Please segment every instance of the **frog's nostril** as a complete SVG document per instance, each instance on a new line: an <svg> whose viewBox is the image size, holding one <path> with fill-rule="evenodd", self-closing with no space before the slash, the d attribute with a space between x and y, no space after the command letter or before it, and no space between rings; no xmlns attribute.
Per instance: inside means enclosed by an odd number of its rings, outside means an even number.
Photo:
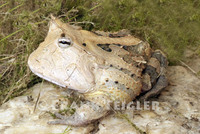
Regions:
<svg viewBox="0 0 200 134"><path fill-rule="evenodd" d="M39 63L41 62L37 59L34 60Z"/></svg>

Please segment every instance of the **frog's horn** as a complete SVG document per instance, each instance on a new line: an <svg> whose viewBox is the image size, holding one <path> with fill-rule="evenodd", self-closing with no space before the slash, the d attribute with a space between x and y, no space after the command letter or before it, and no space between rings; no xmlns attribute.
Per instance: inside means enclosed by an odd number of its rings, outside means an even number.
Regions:
<svg viewBox="0 0 200 134"><path fill-rule="evenodd" d="M50 22L51 24L55 24L55 26L59 27L59 29L62 22L56 17L52 15L54 14L50 14L51 19Z"/></svg>

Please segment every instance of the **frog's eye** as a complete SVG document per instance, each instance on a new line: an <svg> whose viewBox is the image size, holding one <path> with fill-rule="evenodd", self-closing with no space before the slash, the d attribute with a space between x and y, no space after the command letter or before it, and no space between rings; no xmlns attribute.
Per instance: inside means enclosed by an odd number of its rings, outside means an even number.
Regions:
<svg viewBox="0 0 200 134"><path fill-rule="evenodd" d="M72 42L70 38L64 37L62 37L58 39L58 46L62 48L66 48L70 46L71 44L72 46Z"/></svg>

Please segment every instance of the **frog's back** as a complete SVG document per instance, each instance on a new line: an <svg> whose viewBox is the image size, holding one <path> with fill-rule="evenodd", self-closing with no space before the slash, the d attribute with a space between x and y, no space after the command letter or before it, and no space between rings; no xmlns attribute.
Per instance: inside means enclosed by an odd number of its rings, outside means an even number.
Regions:
<svg viewBox="0 0 200 134"><path fill-rule="evenodd" d="M149 44L138 39L132 36L118 37L111 37L99 35L95 35L95 34L87 31L83 31L85 36L86 35L89 37L94 37L87 40L84 40L84 44L85 48L99 57L104 58L105 62L104 68L99 70L99 71L96 75L96 85L98 85L98 92L102 91L111 94L116 99L121 101L125 101L129 102L130 101L140 94L142 86L142 72L151 54L151 50Z"/></svg>

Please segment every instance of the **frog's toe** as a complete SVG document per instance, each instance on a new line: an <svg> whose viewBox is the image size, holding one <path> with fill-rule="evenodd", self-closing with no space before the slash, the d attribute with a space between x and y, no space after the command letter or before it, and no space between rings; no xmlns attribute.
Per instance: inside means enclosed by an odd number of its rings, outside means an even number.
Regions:
<svg viewBox="0 0 200 134"><path fill-rule="evenodd" d="M91 120L81 117L82 116L76 113L74 115L70 116L63 116L59 114L56 114L56 118L57 117L61 119L47 122L49 125L60 125L58 124L63 125L68 125L77 127L79 126L83 126L88 124L92 121Z"/></svg>
<svg viewBox="0 0 200 134"><path fill-rule="evenodd" d="M56 121L51 121L47 122L47 124L52 125L60 125L58 124L63 125L67 125L67 122L64 120L54 120Z"/></svg>
<svg viewBox="0 0 200 134"><path fill-rule="evenodd" d="M64 116L58 113L53 114L58 118L63 120L66 119L66 116Z"/></svg>
<svg viewBox="0 0 200 134"><path fill-rule="evenodd" d="M73 115L69 116L64 116L58 113L55 113L55 116L61 120L57 120L48 122L48 124L53 125L60 124L65 125L76 126L83 126L87 125L92 122L104 116L108 113L108 110L103 107L100 106L94 103L87 103L80 106L80 107L76 109L76 111Z"/></svg>
<svg viewBox="0 0 200 134"><path fill-rule="evenodd" d="M161 91L166 87L167 87L168 83L168 81L166 77L164 76L166 75L163 75L159 76L159 77L156 84L153 86L154 87L139 99L142 100L146 100L154 96L158 96L156 95L160 94Z"/></svg>

